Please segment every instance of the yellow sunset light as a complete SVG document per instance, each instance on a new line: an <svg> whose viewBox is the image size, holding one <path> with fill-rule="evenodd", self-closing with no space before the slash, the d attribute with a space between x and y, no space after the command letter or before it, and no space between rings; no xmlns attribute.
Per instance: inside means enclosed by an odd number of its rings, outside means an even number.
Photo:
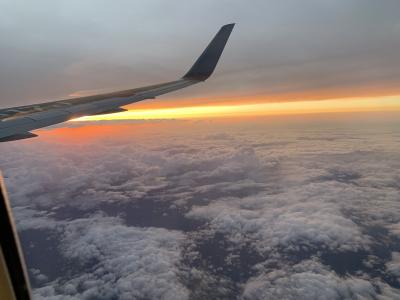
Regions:
<svg viewBox="0 0 400 300"><path fill-rule="evenodd" d="M335 99L319 101L307 101L285 102L265 103L226 105L188 106L184 107L164 108L151 108L131 110L120 113L82 117L73 121L123 120L177 119L189 119L218 117L251 116L274 115L297 114L337 112L388 111L400 111L400 95L396 96L391 96L367 98L357 98Z"/></svg>

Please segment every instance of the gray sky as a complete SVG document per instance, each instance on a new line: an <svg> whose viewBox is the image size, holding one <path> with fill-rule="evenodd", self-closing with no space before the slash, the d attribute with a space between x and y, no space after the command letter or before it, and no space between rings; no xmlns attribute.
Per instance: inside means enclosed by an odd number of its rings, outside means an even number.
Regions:
<svg viewBox="0 0 400 300"><path fill-rule="evenodd" d="M224 0L182 1L176 0L124 1L80 1L74 0L62 1L42 0L38 1L0 0L0 106L4 107L61 98L78 91L90 91L94 92L139 86L175 79L186 71L221 25L235 21L237 25L215 75L205 84L170 95L162 99L191 98L251 97L263 95L266 101L278 101L285 97L289 99L318 94L324 97L349 96L361 94L394 94L400 92L400 2L396 0L312 0L250 1Z"/></svg>

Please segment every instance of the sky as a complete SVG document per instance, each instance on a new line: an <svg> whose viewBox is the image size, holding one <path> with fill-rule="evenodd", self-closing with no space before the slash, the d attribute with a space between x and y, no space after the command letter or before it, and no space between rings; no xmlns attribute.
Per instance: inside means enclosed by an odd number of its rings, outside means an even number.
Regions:
<svg viewBox="0 0 400 300"><path fill-rule="evenodd" d="M338 1L334 0L232 1L163 1L159 0L143 1L46 1L34 2L0 0L0 66L0 107L8 107L135 87L177 79L188 69L221 25L235 21L236 26L214 75L205 83L152 100L132 105L130 109L146 110L143 116L133 112L119 118L163 118L212 115L223 116L244 112L248 115L256 114L271 114L353 111L400 111L400 61L399 57L400 35L400 3L396 0L360 0ZM177 114L158 109L180 108ZM154 116L147 109L157 109Z"/></svg>

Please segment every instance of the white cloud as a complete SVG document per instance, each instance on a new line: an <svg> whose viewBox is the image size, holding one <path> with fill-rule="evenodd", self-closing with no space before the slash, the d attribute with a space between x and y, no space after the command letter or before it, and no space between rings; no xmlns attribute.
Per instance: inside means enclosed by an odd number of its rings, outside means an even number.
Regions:
<svg viewBox="0 0 400 300"><path fill-rule="evenodd" d="M388 272L393 275L397 277L399 282L400 282L400 252L392 252L392 259L386 263L386 267Z"/></svg>
<svg viewBox="0 0 400 300"><path fill-rule="evenodd" d="M0 163L4 171L20 230L54 229L58 235L59 249L66 260L79 261L81 272L69 273L36 289L36 296L51 299L109 297L115 292L122 298L188 298L190 292L183 282L189 278L198 278L202 285L196 292L206 290L222 282L221 272L229 260L237 263L240 250L248 246L261 257L257 265L249 266L251 277L246 284L244 294L248 299L266 296L318 297L317 287L328 297L393 297L398 291L385 283L384 278L369 277L368 270L386 264L387 271L397 275L397 253L389 263L376 249L377 245L392 253L391 248L399 231L400 211L398 171L400 166L399 142L390 135L327 129L308 131L303 128L275 132L274 128L255 127L250 131L213 129L214 124L186 122L185 126L193 128L177 130L167 122L162 127L141 137L133 135L135 125L123 136L73 145L40 141L2 144ZM197 221L188 234L179 231L182 223L176 222L176 229L129 227L125 207L141 211L146 201L153 201L155 209L171 209L159 213L158 218L177 215L185 221ZM192 262L203 254L195 247L218 233L228 240L227 256L218 268L185 265L181 257L192 255ZM321 260L323 254L362 253L360 270L347 270L352 274L342 278L319 261L303 261L297 255L302 252ZM164 226L148 211L142 211L149 222L144 226ZM242 286L225 275L221 295L233 285ZM115 208L114 218L108 216L104 204ZM381 230L378 234L371 227Z"/></svg>
<svg viewBox="0 0 400 300"><path fill-rule="evenodd" d="M221 199L206 206L195 206L187 215L188 217L208 219L212 230L225 233L233 240L239 243L250 241L255 244L260 251L267 251L274 247L281 246L288 250L296 250L297 247L306 246L318 248L323 247L339 251L355 251L361 249L367 249L370 241L368 236L364 235L356 224L343 215L338 204L331 201L327 195L338 187L332 188L332 184L321 183L307 185L289 192L275 195L260 194L246 198L236 199ZM337 191L334 195L338 195Z"/></svg>
<svg viewBox="0 0 400 300"><path fill-rule="evenodd" d="M69 222L65 222L59 247L63 256L70 260L76 260L84 269L71 270L75 275L71 277L60 278L46 286L36 290L35 294L37 298L51 299L59 297L72 297L76 299L108 299L112 298L125 299L187 299L188 291L179 281L176 265L180 258L179 245L183 238L181 233L158 228L143 228L127 227L117 218L104 217L97 215L87 219L79 219Z"/></svg>
<svg viewBox="0 0 400 300"><path fill-rule="evenodd" d="M364 279L351 277L345 278L341 278L331 271L316 261L308 260L284 270L276 270L250 279L245 286L243 295L243 299L322 299L375 299L377 293L372 283Z"/></svg>

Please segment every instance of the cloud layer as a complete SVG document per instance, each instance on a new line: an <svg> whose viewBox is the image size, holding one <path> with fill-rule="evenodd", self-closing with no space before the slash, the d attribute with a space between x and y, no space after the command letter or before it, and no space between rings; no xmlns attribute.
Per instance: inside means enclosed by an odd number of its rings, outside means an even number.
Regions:
<svg viewBox="0 0 400 300"><path fill-rule="evenodd" d="M2 144L0 163L6 178L37 299L202 299L206 298L273 299L388 299L399 296L399 230L400 226L399 171L400 154L398 125L368 126L364 123L324 122L317 128L301 122L294 127L265 122L221 123L206 120L199 122L165 122L146 129L145 134L138 134L141 124L115 125L115 134L74 144L44 135L41 140ZM43 261L43 252L49 261Z"/></svg>

